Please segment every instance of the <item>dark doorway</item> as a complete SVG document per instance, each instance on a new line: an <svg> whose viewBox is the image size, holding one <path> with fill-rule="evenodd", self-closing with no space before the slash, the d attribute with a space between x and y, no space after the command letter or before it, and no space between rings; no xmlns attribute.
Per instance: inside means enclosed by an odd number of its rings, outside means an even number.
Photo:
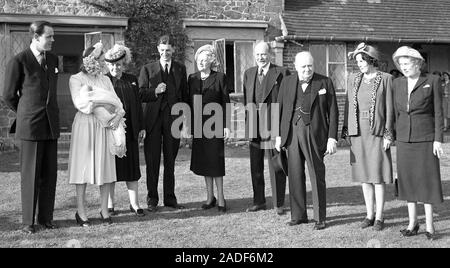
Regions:
<svg viewBox="0 0 450 268"><path fill-rule="evenodd" d="M228 90L230 93L234 93L235 79L235 72L234 47L234 43L235 42L231 41L230 42L226 42L225 51L226 51L225 55L226 59L226 66L227 86Z"/></svg>
<svg viewBox="0 0 450 268"><path fill-rule="evenodd" d="M74 117L77 111L74 106L72 100L69 87L69 80L71 75L78 73L81 62L81 55L84 48L84 35L80 34L57 34L55 37L55 41L52 52L58 56L59 60L59 69L57 90L58 92L58 104L60 111L60 126L61 132L70 132Z"/></svg>

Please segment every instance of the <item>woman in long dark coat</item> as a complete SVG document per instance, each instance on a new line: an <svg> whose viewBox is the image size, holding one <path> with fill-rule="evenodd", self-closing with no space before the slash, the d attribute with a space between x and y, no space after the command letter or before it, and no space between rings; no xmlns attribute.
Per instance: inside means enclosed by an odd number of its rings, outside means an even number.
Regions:
<svg viewBox="0 0 450 268"><path fill-rule="evenodd" d="M128 48L117 44L105 54L105 60L110 73L106 75L110 78L115 90L123 105L125 112L126 136L126 147L127 149L126 156L122 158L116 158L116 173L118 182L122 181L126 182L129 194L130 204L130 211L139 216L145 216L143 209L140 208L138 198L138 181L141 177L139 161L139 141L145 138L145 132L143 124L143 114L141 102L139 96L138 80L135 76L123 72L124 67L131 62L131 54ZM112 215L117 214L114 210L114 192L115 184L112 184L108 207Z"/></svg>
<svg viewBox="0 0 450 268"><path fill-rule="evenodd" d="M426 222L426 237L431 240L435 238L435 231L433 223L433 205L443 203L443 198L439 160L443 154L442 144L443 140L443 124L442 91L439 77L432 75L425 75L420 72L424 60L418 51L406 46L402 46L393 55L393 59L398 69L402 71L405 77L394 80L393 87L396 124L397 166L398 173L399 199L408 201L409 226L400 232L405 236L417 235L419 228L417 213L417 202L424 203Z"/></svg>
<svg viewBox="0 0 450 268"><path fill-rule="evenodd" d="M198 124L201 128L201 136L197 135L195 127L195 120L192 120L193 131L192 132L193 136L191 166L191 170L197 175L204 176L206 185L207 195L207 202L201 207L204 209L209 209L213 207L218 203L218 210L222 212L226 212L226 206L223 191L223 177L225 173L224 139L228 138L230 131L225 125L226 111L226 104L230 102L226 81L225 74L211 70L215 61L215 53L212 45L205 45L196 51L195 58L199 72L190 75L188 81L191 109L194 118L200 118L202 122ZM214 133L206 133L205 122L212 120L214 116L219 116L223 125L219 126L215 124L212 128ZM222 114L205 115L201 116L204 109L207 104L216 104L216 108L222 109ZM214 181L216 183L218 199L214 198L214 191L213 187ZM197 101L201 98L201 102Z"/></svg>

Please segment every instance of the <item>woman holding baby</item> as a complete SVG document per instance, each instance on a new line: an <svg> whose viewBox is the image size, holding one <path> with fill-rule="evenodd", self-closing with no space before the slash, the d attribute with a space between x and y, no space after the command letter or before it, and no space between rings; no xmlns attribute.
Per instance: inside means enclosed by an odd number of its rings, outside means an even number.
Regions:
<svg viewBox="0 0 450 268"><path fill-rule="evenodd" d="M86 184L98 185L100 189L101 208L100 217L104 223L112 224L108 209L108 198L110 191L110 185L116 181L116 174L115 155L124 155L123 149L125 140L124 123L123 117L125 112L109 78L104 74L106 70L101 42L83 51L83 62L80 72L70 77L69 85L73 103L78 111L73 122L68 167L69 183L76 185L77 209L75 216L77 223L82 227L90 226L85 205Z"/></svg>

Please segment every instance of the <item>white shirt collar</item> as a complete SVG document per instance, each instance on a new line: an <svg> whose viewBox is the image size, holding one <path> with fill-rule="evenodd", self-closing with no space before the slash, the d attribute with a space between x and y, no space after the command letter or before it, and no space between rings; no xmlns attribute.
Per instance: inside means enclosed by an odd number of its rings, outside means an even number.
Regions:
<svg viewBox="0 0 450 268"><path fill-rule="evenodd" d="M40 61L41 53L42 52L39 52L36 48L35 44L31 43L30 46L30 48L33 54L36 58L36 60L37 58L39 62Z"/></svg>
<svg viewBox="0 0 450 268"><path fill-rule="evenodd" d="M261 68L263 69L263 73L265 77L266 76L269 70L271 63L268 63L265 67ZM260 72L260 67L258 67L258 75Z"/></svg>
<svg viewBox="0 0 450 268"><path fill-rule="evenodd" d="M168 70L169 68L168 72L170 72L171 66L172 61L171 60L169 61L165 61L161 59L160 58L160 63L163 69L162 69L164 72L165 65L168 64Z"/></svg>

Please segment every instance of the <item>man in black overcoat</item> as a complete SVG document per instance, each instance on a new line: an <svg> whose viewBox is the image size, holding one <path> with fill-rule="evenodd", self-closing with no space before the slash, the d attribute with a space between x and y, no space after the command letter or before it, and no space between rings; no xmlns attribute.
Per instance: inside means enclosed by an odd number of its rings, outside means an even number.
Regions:
<svg viewBox="0 0 450 268"><path fill-rule="evenodd" d="M51 24L44 21L36 21L31 24L30 29L32 41L29 47L11 59L6 67L4 88L2 97L8 107L16 113L16 120L11 128L11 133L15 133L15 137L20 141L21 191L23 224L25 225L22 230L27 233L35 233L35 217L37 213L37 222L47 229L52 229L56 228L52 221L53 217L56 184L57 180L57 140L60 134L59 123L59 111L57 99L58 57L50 53L54 39L54 32Z"/></svg>
<svg viewBox="0 0 450 268"><path fill-rule="evenodd" d="M311 185L315 223L314 230L320 230L326 228L326 190L324 156L336 152L338 122L338 109L334 87L331 79L327 77L314 72L314 60L310 52L305 51L297 54L295 60L295 66L297 73L287 77L283 80L280 89L279 99L281 114L281 136L276 139L276 149L286 148L288 152L288 170L291 216L291 221L287 223L291 226L308 222L307 216L305 162L308 167Z"/></svg>

